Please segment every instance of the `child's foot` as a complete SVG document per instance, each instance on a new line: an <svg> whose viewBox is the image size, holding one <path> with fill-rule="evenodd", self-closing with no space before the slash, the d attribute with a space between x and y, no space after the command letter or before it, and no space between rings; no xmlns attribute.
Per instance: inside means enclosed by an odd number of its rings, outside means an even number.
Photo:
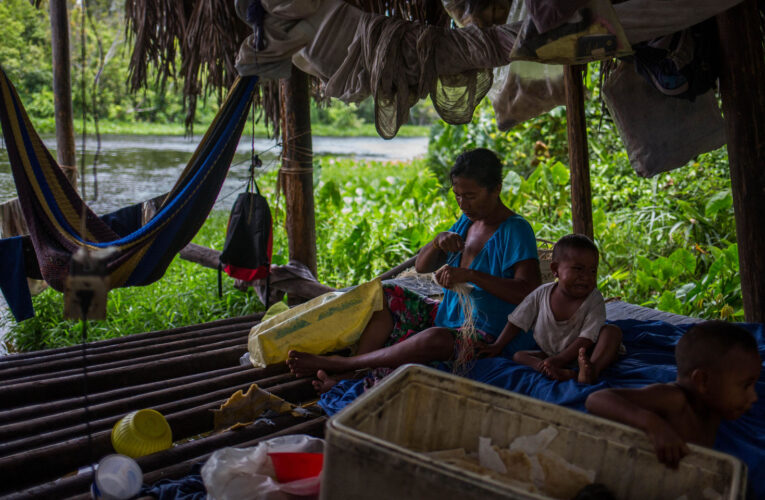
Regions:
<svg viewBox="0 0 765 500"><path fill-rule="evenodd" d="M577 376L575 371L573 370L558 367L551 364L543 364L541 371L545 376L554 380L561 381L571 380Z"/></svg>
<svg viewBox="0 0 765 500"><path fill-rule="evenodd" d="M329 391L333 387L337 384L338 380L329 376L325 371L320 369L316 374L316 380L312 381L312 385L315 390L318 394L323 394Z"/></svg>
<svg viewBox="0 0 765 500"><path fill-rule="evenodd" d="M590 361L585 348L579 348L578 359L579 371L577 379L580 384L594 384L596 381L596 377L594 372L594 368Z"/></svg>
<svg viewBox="0 0 765 500"><path fill-rule="evenodd" d="M293 374L298 377L307 376L312 375L320 370L324 370L330 372L341 372L345 371L343 362L346 358L339 356L322 356L291 350L288 354L286 362Z"/></svg>

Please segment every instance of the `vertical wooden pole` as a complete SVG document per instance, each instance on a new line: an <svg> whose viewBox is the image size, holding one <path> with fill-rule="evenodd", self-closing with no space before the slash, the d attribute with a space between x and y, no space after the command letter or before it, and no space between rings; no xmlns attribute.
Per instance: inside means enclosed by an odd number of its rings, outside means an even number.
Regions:
<svg viewBox="0 0 765 500"><path fill-rule="evenodd" d="M574 232L593 238L593 227L587 133L586 129L584 105L583 65L566 65L564 69L564 75L566 94L567 133L569 146L570 175L573 228Z"/></svg>
<svg viewBox="0 0 765 500"><path fill-rule="evenodd" d="M727 145L736 225L742 293L746 322L765 322L765 224L762 219L765 212L765 55L763 48L757 0L747 0L717 16L721 49L721 65L720 88L726 125Z"/></svg>
<svg viewBox="0 0 765 500"><path fill-rule="evenodd" d="M77 172L76 167L72 101L71 92L69 26L69 18L66 0L50 0L50 18L52 33L52 55L54 106L56 127L57 151L57 158L59 163L72 185L76 187Z"/></svg>
<svg viewBox="0 0 765 500"><path fill-rule="evenodd" d="M286 201L286 228L289 244L289 258L298 260L307 266L316 277L317 271L315 222L313 188L312 149L309 84L308 75L293 66L290 78L280 81L280 114L283 146L282 151L282 166L280 170L280 180Z"/></svg>

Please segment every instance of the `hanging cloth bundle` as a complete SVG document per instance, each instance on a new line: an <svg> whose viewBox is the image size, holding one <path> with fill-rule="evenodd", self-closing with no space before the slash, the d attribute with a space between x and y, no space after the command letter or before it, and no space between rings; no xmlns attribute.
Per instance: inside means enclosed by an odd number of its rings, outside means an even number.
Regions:
<svg viewBox="0 0 765 500"><path fill-rule="evenodd" d="M62 292L72 255L82 246L92 250L109 247L117 249L106 265L111 288L149 284L159 279L175 256L192 239L206 219L216 199L231 162L244 126L257 80L257 76L238 78L217 115L182 174L154 217L141 227L117 230L110 226L106 217L100 218L86 207L34 130L14 88L4 72L0 67L0 118L19 199L43 277L54 288Z"/></svg>
<svg viewBox="0 0 765 500"><path fill-rule="evenodd" d="M272 254L273 238L273 229L271 212L267 201L260 193L254 177L255 168L259 167L262 163L257 155L253 155L249 173L249 179L246 192L240 194L236 199L229 218L224 248L220 256L219 270L219 295L222 295L221 268L230 276L247 282L260 279L268 279Z"/></svg>

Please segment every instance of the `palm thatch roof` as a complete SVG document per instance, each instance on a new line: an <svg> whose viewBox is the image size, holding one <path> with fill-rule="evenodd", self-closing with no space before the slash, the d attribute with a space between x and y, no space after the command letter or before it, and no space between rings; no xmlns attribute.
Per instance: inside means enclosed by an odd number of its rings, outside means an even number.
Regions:
<svg viewBox="0 0 765 500"><path fill-rule="evenodd" d="M240 45L252 29L237 16L233 0L127 0L125 4L126 29L132 48L129 65L131 90L136 91L152 84L163 89L168 79L179 79L183 81L184 103L187 111L186 124L189 129L193 122L198 97L216 92L219 98L233 82L237 75L234 63ZM441 26L449 25L450 19L439 0L350 0L349 3L366 11ZM261 86L254 103L264 111L266 125L274 125L274 135L278 134L279 103L277 82L268 82ZM313 80L314 97L321 99L320 82ZM157 75L155 81L149 81L149 74ZM181 62L180 68L175 67L179 57Z"/></svg>

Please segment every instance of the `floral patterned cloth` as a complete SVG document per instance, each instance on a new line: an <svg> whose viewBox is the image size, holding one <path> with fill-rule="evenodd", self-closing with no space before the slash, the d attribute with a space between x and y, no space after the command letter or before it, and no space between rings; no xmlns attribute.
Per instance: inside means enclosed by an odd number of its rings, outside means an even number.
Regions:
<svg viewBox="0 0 765 500"><path fill-rule="evenodd" d="M383 286L384 296L393 319L393 330L385 344L386 347L398 343L423 330L433 326L440 302L437 300L425 297L415 292L397 285L386 285Z"/></svg>
<svg viewBox="0 0 765 500"><path fill-rule="evenodd" d="M440 302L398 285L386 284L383 288L384 297L392 316L393 322L392 332L386 342L385 347L399 343L424 330L433 326ZM370 388L394 370L390 368L377 368L371 370L364 379L366 389ZM454 357L462 348L462 343L466 341L459 336L458 330L452 330L455 340ZM494 338L482 331L477 330L478 338L486 342L493 342ZM438 361L430 363L432 366L443 365ZM467 340L472 344L473 340Z"/></svg>

